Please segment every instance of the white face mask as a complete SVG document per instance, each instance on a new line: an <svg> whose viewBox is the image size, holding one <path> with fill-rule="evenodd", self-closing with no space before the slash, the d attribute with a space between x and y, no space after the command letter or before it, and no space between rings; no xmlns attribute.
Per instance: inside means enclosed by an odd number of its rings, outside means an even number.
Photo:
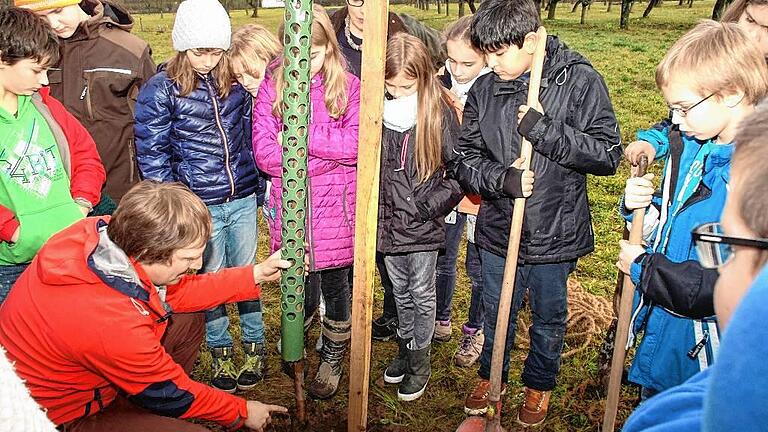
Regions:
<svg viewBox="0 0 768 432"><path fill-rule="evenodd" d="M449 73L451 80L452 85L451 90L453 93L457 95L462 103L466 103L467 95L468 92L476 80L480 77L493 71L486 66L481 69L477 76L468 82L463 84L457 82L454 77L450 67L450 61L446 60L445 64L445 68Z"/></svg>
<svg viewBox="0 0 768 432"><path fill-rule="evenodd" d="M404 132L410 129L416 124L418 101L418 91L411 95L395 99L389 100L385 99L384 103L383 120L384 126L391 130L399 132Z"/></svg>

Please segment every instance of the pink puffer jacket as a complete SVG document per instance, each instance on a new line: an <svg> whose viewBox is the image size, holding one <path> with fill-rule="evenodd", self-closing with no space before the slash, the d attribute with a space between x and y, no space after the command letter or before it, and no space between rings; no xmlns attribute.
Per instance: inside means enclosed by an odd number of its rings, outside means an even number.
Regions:
<svg viewBox="0 0 768 432"><path fill-rule="evenodd" d="M319 74L312 79L310 94L312 112L309 129L308 150L308 174L309 202L307 239L311 246L310 253L311 271L352 265L353 257L359 112L359 79L347 72L348 92L348 104L346 112L338 119L331 118L325 106L323 78ZM273 80L268 76L262 83L254 105L253 126L253 147L255 160L259 168L272 177L269 198L265 206L271 235L272 251L279 249L281 240L281 177L282 171L281 144L277 142L278 133L283 129L281 119L272 115L272 107L276 94Z"/></svg>

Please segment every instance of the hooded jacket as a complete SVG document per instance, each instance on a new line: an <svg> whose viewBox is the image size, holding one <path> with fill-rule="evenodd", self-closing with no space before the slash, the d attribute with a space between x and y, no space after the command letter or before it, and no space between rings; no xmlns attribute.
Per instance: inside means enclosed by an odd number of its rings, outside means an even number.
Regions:
<svg viewBox="0 0 768 432"><path fill-rule="evenodd" d="M233 268L210 274L185 276L177 284L166 287L165 302L161 301L158 291L141 266L110 240L106 231L109 217L83 219L51 238L20 277L0 311L0 344L6 348L10 360L15 362L17 373L26 383L32 395L57 425L95 414L110 404L118 392L124 392L132 402L156 414L181 418L201 418L232 428L241 427L247 415L245 400L193 381L162 347L161 342L170 314L204 311L220 304L260 298L260 285L241 283L253 280L252 267Z"/></svg>
<svg viewBox="0 0 768 432"><path fill-rule="evenodd" d="M325 104L325 84L321 74L316 75L310 82L310 99L311 113L308 137L308 189L307 240L310 246L309 253L311 270L321 270L351 265L353 260L358 140L359 108L360 98L359 90L360 82L353 74L346 73L348 102L346 111L337 119L331 118ZM283 129L282 120L272 114L272 105L276 97L275 82L269 77L263 81L255 104L253 118L253 153L260 170L272 177L269 197L265 209L271 234L272 250L277 250L281 247L282 169L282 144L278 142L278 135Z"/></svg>
<svg viewBox="0 0 768 432"><path fill-rule="evenodd" d="M135 137L138 162L143 178L163 182L182 182L208 205L215 205L246 197L258 191L259 179L251 148L251 120L252 96L240 85L234 82L227 98L221 99L211 74L198 77L197 88L184 97L179 96L180 86L169 78L166 71L161 71L150 79L141 90L136 107Z"/></svg>
<svg viewBox="0 0 768 432"><path fill-rule="evenodd" d="M92 17L80 25L72 36L66 39L60 39L60 62L49 70L50 93L62 102L67 109L76 116L93 137L107 173L106 191L111 198L118 202L128 189L140 180L136 164L134 141L134 107L140 87L156 72L149 45L140 38L130 33L134 22L128 12L120 6L101 0L84 0L80 6Z"/></svg>
<svg viewBox="0 0 768 432"><path fill-rule="evenodd" d="M79 122L65 109L59 101L50 96L48 88L43 88L31 98L29 109L37 110L52 134L68 181L70 198L69 202L53 202L46 204L41 209L39 201L34 208L27 206L30 202L17 195L13 201L0 203L0 249L0 260L10 264L17 264L29 262L37 251L51 235L76 220L82 218L82 214L76 208L75 200L81 200L88 204L93 205L99 202L101 188L105 178L105 173L92 138ZM28 159L29 166L25 168L20 164L16 166L28 172L10 176L24 176L25 181L37 171L32 159ZM19 238L15 244L9 243L14 233L22 225ZM2 153L0 158L6 165L13 155ZM13 128L13 124L0 125L0 130L4 127ZM24 188L30 194L36 193L28 186ZM36 142L28 142L27 147L34 146Z"/></svg>
<svg viewBox="0 0 768 432"><path fill-rule="evenodd" d="M395 254L438 250L445 248L445 218L459 202L463 195L458 183L454 180L446 177L443 165L432 176L423 182L419 182L415 161L416 126L407 131L401 132L382 127L382 139L377 240L377 251L386 254ZM454 154L454 148L459 132L459 127L454 109L444 103L442 125L442 155L444 165Z"/></svg>
<svg viewBox="0 0 768 432"><path fill-rule="evenodd" d="M691 232L701 224L719 221L728 191L730 164L735 145L718 145L711 141L701 142L680 134L678 130L666 124L660 128L640 132L637 137L656 144L657 158L665 160L662 182L662 192L654 197L654 205L648 212L643 224L653 228L645 237L649 247L631 266L631 276L639 291L635 300L634 322L631 338L637 333L644 332L631 367L629 377L630 381L658 391L680 384L713 363L719 343L719 330L714 317L693 320L685 318L650 301L642 292L677 293L681 305L705 303L708 296L700 293L712 290L718 275L716 270L702 268L697 259L697 255ZM691 311L713 310L709 307L698 306ZM700 176L689 176L697 171Z"/></svg>
<svg viewBox="0 0 768 432"><path fill-rule="evenodd" d="M503 184L506 171L520 155L521 133L531 142L534 149L530 168L535 174L534 193L527 200L519 256L522 262L533 264L562 262L586 255L594 249L594 238L587 195L587 174L606 176L615 173L623 151L618 126L605 82L584 57L569 49L555 37L548 36L540 97L544 112L543 117L530 112L520 127L516 127L519 107L527 102L528 73L512 81L501 80L495 73L480 77L469 92L464 109L462 129L457 148L458 153L449 167L452 176L459 180L466 193L481 194L482 200L477 220L475 239L478 246L501 257L506 255L512 211L514 200L503 193Z"/></svg>

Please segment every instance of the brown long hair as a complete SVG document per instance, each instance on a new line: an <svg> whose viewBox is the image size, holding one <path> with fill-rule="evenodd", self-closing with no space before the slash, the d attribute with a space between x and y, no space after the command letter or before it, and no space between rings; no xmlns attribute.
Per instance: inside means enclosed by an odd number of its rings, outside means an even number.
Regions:
<svg viewBox="0 0 768 432"><path fill-rule="evenodd" d="M196 89L198 84L199 76L194 70L185 52L177 52L167 63L166 70L168 77L181 87L179 96L186 97ZM217 88L218 96L223 99L227 98L230 92L233 80L231 69L228 57L225 52L216 66L211 72ZM217 49L201 48L197 51L204 52L209 52Z"/></svg>
<svg viewBox="0 0 768 432"><path fill-rule="evenodd" d="M768 0L734 0L732 4L726 9L722 16L720 20L722 22L738 22L740 18L746 9L747 6L750 5L763 6L768 5Z"/></svg>
<svg viewBox="0 0 768 432"><path fill-rule="evenodd" d="M337 119L343 115L346 111L348 103L346 67L346 61L341 51L332 26L329 16L323 7L319 5L313 5L312 46L326 47L326 56L320 72L323 76L325 89L324 98L326 108L330 117ZM282 59L281 63L273 70L272 75L275 82L276 98L273 104L273 114L277 117L282 116L284 105L282 99L283 90L286 84L283 76L286 60ZM281 25L278 31L279 37L286 44L290 43L285 36L284 25Z"/></svg>
<svg viewBox="0 0 768 432"><path fill-rule="evenodd" d="M435 75L435 71L428 50L421 40L405 33L398 33L390 38L387 45L385 68L385 80L391 79L403 72L408 78L417 80L418 97L415 150L414 149L417 176L420 182L427 180L442 164L442 135L444 107L450 104Z"/></svg>
<svg viewBox="0 0 768 432"><path fill-rule="evenodd" d="M202 201L184 185L180 183L162 183L146 180L134 185L123 198L114 213L107 228L108 237L129 256L144 264L169 263L175 250L203 245L207 242L211 232L211 219L208 209Z"/></svg>

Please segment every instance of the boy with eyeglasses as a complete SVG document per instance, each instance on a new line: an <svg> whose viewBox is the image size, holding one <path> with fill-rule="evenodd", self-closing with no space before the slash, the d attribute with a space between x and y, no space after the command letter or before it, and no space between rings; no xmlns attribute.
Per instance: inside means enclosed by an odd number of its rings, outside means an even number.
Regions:
<svg viewBox="0 0 768 432"><path fill-rule="evenodd" d="M681 385L668 390L642 404L629 418L623 428L623 432L656 431L752 431L765 430L768 419L765 403L768 398L768 386L765 381L768 374L768 346L764 329L768 306L768 200L765 194L768 184L768 165L764 162L768 157L768 107L762 107L742 122L744 126L735 136L736 148L732 158L730 189L720 223L714 222L696 228L693 233L699 265L720 273L714 290L714 306L719 324L724 333L716 364L698 373Z"/></svg>
<svg viewBox="0 0 768 432"><path fill-rule="evenodd" d="M646 399L659 392L679 384L711 365L719 343L720 333L715 316L704 317L712 310L698 293L711 290L718 278L716 270L701 267L689 232L698 225L718 221L728 192L729 174L734 139L739 123L754 111L756 103L768 93L768 75L762 54L745 33L734 24L703 21L675 43L656 69L656 82L670 108L670 120L637 135L640 140L629 145L624 152L631 163L636 164L641 156L665 161L660 192L655 191L652 174L627 179L624 197L620 206L623 216L630 222L633 209L647 208L644 229L645 246L631 245L622 240L618 268L631 277L637 288L630 343L640 331L644 333L630 370L629 380L642 386L641 398ZM690 319L664 308L670 305L685 311L702 319ZM677 293L673 301L654 302L653 299L673 299L672 293Z"/></svg>

